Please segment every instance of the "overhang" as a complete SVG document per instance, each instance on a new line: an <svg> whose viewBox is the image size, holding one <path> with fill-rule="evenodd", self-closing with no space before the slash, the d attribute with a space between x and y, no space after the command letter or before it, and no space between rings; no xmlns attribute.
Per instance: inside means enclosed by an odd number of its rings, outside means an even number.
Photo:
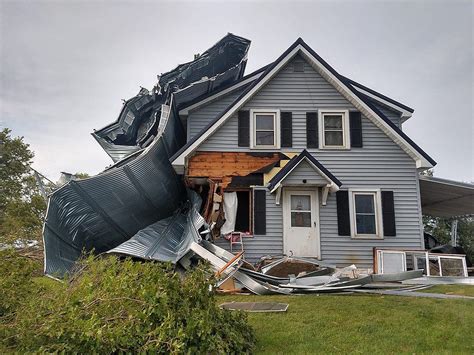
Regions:
<svg viewBox="0 0 474 355"><path fill-rule="evenodd" d="M422 212L425 215L429 215L437 217L453 217L470 215L474 215L474 184L460 182L434 177L420 176L419 180L420 184L420 188Z"/></svg>
<svg viewBox="0 0 474 355"><path fill-rule="evenodd" d="M337 191L342 184L335 176L318 161L305 149L298 155L294 157L273 177L270 181L268 185L268 189L272 192L276 191L281 184L283 180L289 176L298 165L304 161L308 162L313 169L314 169L316 174L320 175L327 183L328 187L330 187L332 191Z"/></svg>

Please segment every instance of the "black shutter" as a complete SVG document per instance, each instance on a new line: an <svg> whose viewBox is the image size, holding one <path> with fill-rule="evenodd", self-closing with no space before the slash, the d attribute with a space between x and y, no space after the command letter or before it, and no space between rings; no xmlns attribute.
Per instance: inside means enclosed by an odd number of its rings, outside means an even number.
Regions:
<svg viewBox="0 0 474 355"><path fill-rule="evenodd" d="M292 147L292 112L281 112L281 147Z"/></svg>
<svg viewBox="0 0 474 355"><path fill-rule="evenodd" d="M250 143L250 116L249 111L239 111L238 114L238 146L241 147L249 147Z"/></svg>
<svg viewBox="0 0 474 355"><path fill-rule="evenodd" d="M348 191L343 191L341 190L336 192L337 208L338 230L338 234L342 236L351 236L350 226L349 201Z"/></svg>
<svg viewBox="0 0 474 355"><path fill-rule="evenodd" d="M254 234L259 235L266 235L266 190L254 190L254 215L253 213L254 220Z"/></svg>
<svg viewBox="0 0 474 355"><path fill-rule="evenodd" d="M318 148L319 146L318 131L318 116L317 112L307 112L306 115L306 123L307 143L307 147L310 148Z"/></svg>
<svg viewBox="0 0 474 355"><path fill-rule="evenodd" d="M395 216L394 201L394 196L393 191L382 191L381 193L382 205L383 227L384 232L384 236L396 236Z"/></svg>
<svg viewBox="0 0 474 355"><path fill-rule="evenodd" d="M351 147L363 147L362 134L362 130L361 113L359 112L352 112L352 110L349 114L350 124L350 129Z"/></svg>

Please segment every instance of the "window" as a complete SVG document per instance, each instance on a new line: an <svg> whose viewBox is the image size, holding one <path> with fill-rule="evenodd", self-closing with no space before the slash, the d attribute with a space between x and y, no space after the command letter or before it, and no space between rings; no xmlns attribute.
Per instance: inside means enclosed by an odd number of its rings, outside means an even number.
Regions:
<svg viewBox="0 0 474 355"><path fill-rule="evenodd" d="M251 144L251 148L279 148L279 111L257 110L252 110L252 115Z"/></svg>
<svg viewBox="0 0 474 355"><path fill-rule="evenodd" d="M291 227L311 227L311 195L295 195L291 194Z"/></svg>
<svg viewBox="0 0 474 355"><path fill-rule="evenodd" d="M245 191L236 191L238 203L236 216L235 231L246 232L251 232L251 193L250 189Z"/></svg>
<svg viewBox="0 0 474 355"><path fill-rule="evenodd" d="M347 149L350 147L349 140L349 126L348 111L321 110L319 111L320 131L320 148L337 149Z"/></svg>
<svg viewBox="0 0 474 355"><path fill-rule="evenodd" d="M351 216L351 235L355 238L382 238L381 228L382 224L381 217L381 199L379 191L351 191L351 200L350 204Z"/></svg>

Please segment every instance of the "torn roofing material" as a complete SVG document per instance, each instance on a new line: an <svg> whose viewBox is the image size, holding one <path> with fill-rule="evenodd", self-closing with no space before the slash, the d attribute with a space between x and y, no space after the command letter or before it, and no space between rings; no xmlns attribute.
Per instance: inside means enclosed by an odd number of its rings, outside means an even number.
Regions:
<svg viewBox="0 0 474 355"><path fill-rule="evenodd" d="M173 93L176 109L230 85L242 78L245 69L250 41L246 39L229 33L209 49L190 62L180 65L171 71L160 75L157 85L152 92L142 88L138 95L126 101L117 120L103 128L92 132L93 136L112 159L115 163L140 149L149 145L156 136L159 124L161 105L168 104Z"/></svg>
<svg viewBox="0 0 474 355"><path fill-rule="evenodd" d="M70 270L83 251L105 252L128 240L140 230L161 219L171 216L186 199L185 187L177 177L169 162L169 155L176 151L185 138L177 119L171 110L164 130L151 146L144 150L134 159L118 167L110 169L96 176L84 180L72 181L57 190L50 196L43 234L45 253L45 274L61 276Z"/></svg>
<svg viewBox="0 0 474 355"><path fill-rule="evenodd" d="M45 274L62 276L70 270L83 251L101 253L114 249L134 237L130 243L122 245L122 253L127 246L129 255L140 256L146 234L158 231L161 224L155 222L172 217L187 199L184 184L176 175L169 161L170 156L185 144L185 134L177 113L177 107L200 94L192 83L212 74L212 80L221 84L201 88L203 96L220 85L231 84L242 77L250 41L230 34L194 61L183 65L168 73L161 76L160 85L172 84L151 93L144 89L140 90L139 94L125 103L119 118L116 122L94 133L96 138L117 163L97 176L67 183L50 196L43 234L45 253ZM185 216L192 219L193 223L180 223L184 230L182 237L165 241L169 251L161 253L148 250L145 255L172 261L180 255L178 245L172 245L173 241L185 243L190 232L185 229L200 223L197 214ZM173 95L180 88L178 100Z"/></svg>
<svg viewBox="0 0 474 355"><path fill-rule="evenodd" d="M202 240L198 230L206 224L203 217L198 212L202 201L198 194L194 191L188 190L188 196L189 200L185 207L177 211L170 217L163 219L144 228L139 231L130 239L115 248L111 249L108 253L130 256L148 260L167 261L175 263L190 250L190 246L192 242L198 243Z"/></svg>

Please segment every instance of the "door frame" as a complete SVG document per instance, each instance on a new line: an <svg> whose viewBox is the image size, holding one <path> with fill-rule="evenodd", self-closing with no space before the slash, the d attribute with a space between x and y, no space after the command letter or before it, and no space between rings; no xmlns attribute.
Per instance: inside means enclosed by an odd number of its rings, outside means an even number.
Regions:
<svg viewBox="0 0 474 355"><path fill-rule="evenodd" d="M291 193L299 193L306 194L310 193L315 198L311 198L311 203L312 217L314 214L314 220L312 223L311 228L314 228L314 233L316 240L316 248L317 256L311 255L299 255L302 256L309 256L321 260L321 251L320 228L319 198L319 188L315 186L310 187L283 187L282 209L283 215L283 253L287 253L286 247L288 235L287 234L287 227L291 220L290 214L290 206L289 197Z"/></svg>

